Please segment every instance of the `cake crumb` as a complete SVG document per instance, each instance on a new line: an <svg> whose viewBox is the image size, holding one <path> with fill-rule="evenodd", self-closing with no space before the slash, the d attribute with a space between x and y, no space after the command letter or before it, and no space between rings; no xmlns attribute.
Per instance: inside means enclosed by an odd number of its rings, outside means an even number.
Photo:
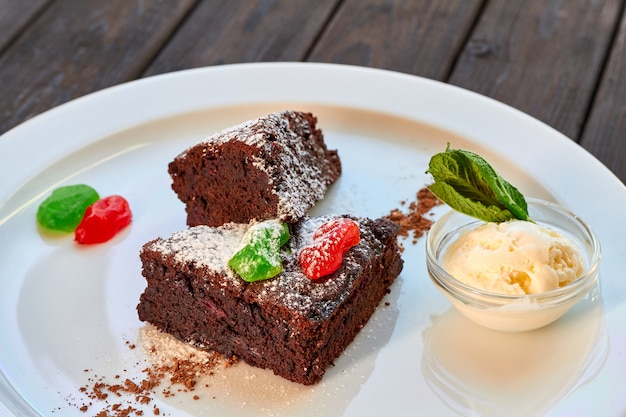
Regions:
<svg viewBox="0 0 626 417"><path fill-rule="evenodd" d="M200 350L159 331L151 326L147 326L141 330L141 345L148 358L147 367L141 370L142 376L136 379L126 378L122 381L119 372L111 377L94 374L89 377L86 384L77 389L88 398L89 402L76 404L68 399L68 405L75 405L81 412L85 413L99 405L99 410L94 412L96 417L120 417L143 416L144 412L142 407L151 404L158 393L166 397L175 396L177 392L191 392L195 390L198 378L214 375L215 369L233 366L237 363L237 357L225 357L217 352ZM155 403L150 411L156 416L163 415L161 410ZM138 346L134 343L126 342L128 349L133 350ZM200 395L194 395L193 400L200 400ZM94 372L86 368L84 373ZM139 361L136 365L143 366ZM210 384L204 384L205 388Z"/></svg>
<svg viewBox="0 0 626 417"><path fill-rule="evenodd" d="M389 219L400 226L399 236L412 238L412 242L414 245L424 233L429 230L432 225L433 221L425 216L432 208L442 204L442 203L432 192L428 187L423 187L416 193L416 200L409 203L407 213L398 208L393 209L385 218ZM408 203L402 200L401 205L404 206Z"/></svg>

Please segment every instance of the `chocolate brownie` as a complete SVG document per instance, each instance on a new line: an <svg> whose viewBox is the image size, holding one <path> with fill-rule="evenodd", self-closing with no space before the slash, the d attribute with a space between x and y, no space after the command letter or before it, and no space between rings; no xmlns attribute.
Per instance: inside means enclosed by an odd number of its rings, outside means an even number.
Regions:
<svg viewBox="0 0 626 417"><path fill-rule="evenodd" d="M361 242L347 251L342 264L336 272L317 280L311 280L303 274L298 258L299 250L311 242L316 229L331 216L304 219L291 226L291 238L283 252L283 271L275 277L265 281L245 282L227 265L227 261L237 249L248 225L229 223L219 227L196 226L177 233L166 239L159 238L144 245L140 254L147 285L138 305L139 319L151 323L161 330L203 349L215 350L229 356L236 356L254 366L270 369L286 379L308 385L319 382L328 366L339 356L369 319L403 266L396 238L399 227L389 220L348 217L356 221L360 228Z"/></svg>
<svg viewBox="0 0 626 417"><path fill-rule="evenodd" d="M317 126L317 118L310 113L285 111L265 116L219 132L181 153L169 165L169 172L173 180L172 188L186 206L188 226L203 225L218 226L228 222L247 223L251 220L265 220L276 218L292 223L303 217L313 205L324 197L328 187L341 175L341 164L336 150L327 150L322 131Z"/></svg>

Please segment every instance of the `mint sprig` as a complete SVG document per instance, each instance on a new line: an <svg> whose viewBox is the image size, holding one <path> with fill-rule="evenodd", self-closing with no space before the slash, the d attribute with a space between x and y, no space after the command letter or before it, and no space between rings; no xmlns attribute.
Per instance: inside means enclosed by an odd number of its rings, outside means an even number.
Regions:
<svg viewBox="0 0 626 417"><path fill-rule="evenodd" d="M450 149L449 143L445 151L437 154L431 158L427 172L431 174L435 181L429 188L437 197L455 210L487 222L501 222L515 218L530 221L526 201L523 195L512 185L500 176L488 162L476 153L458 149Z"/></svg>

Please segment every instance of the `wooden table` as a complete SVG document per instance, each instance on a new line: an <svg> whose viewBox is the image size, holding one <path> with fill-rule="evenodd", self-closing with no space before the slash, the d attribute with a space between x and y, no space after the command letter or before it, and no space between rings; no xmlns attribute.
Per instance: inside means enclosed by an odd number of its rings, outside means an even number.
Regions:
<svg viewBox="0 0 626 417"><path fill-rule="evenodd" d="M152 75L189 68L233 63L267 61L300 61L340 63L382 68L436 79L484 94L528 113L567 135L602 161L621 181L626 183L626 19L623 12L626 1L464 0L15 0L0 0L0 135L29 118L69 100L109 86Z"/></svg>

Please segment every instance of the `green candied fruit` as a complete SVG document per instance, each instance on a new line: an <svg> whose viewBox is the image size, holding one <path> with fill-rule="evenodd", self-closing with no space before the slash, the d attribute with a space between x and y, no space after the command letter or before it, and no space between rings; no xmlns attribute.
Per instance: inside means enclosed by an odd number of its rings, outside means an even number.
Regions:
<svg viewBox="0 0 626 417"><path fill-rule="evenodd" d="M251 226L243 237L242 248L230 259L228 263L245 281L250 282L272 278L282 271L282 262L280 254L280 249L290 238L289 230L286 223L275 220L268 220Z"/></svg>
<svg viewBox="0 0 626 417"><path fill-rule="evenodd" d="M70 232L74 231L82 219L87 207L99 200L99 195L92 187L82 184L65 186L56 189L39 205L36 217L37 221L40 226L46 229L66 232Z"/></svg>

